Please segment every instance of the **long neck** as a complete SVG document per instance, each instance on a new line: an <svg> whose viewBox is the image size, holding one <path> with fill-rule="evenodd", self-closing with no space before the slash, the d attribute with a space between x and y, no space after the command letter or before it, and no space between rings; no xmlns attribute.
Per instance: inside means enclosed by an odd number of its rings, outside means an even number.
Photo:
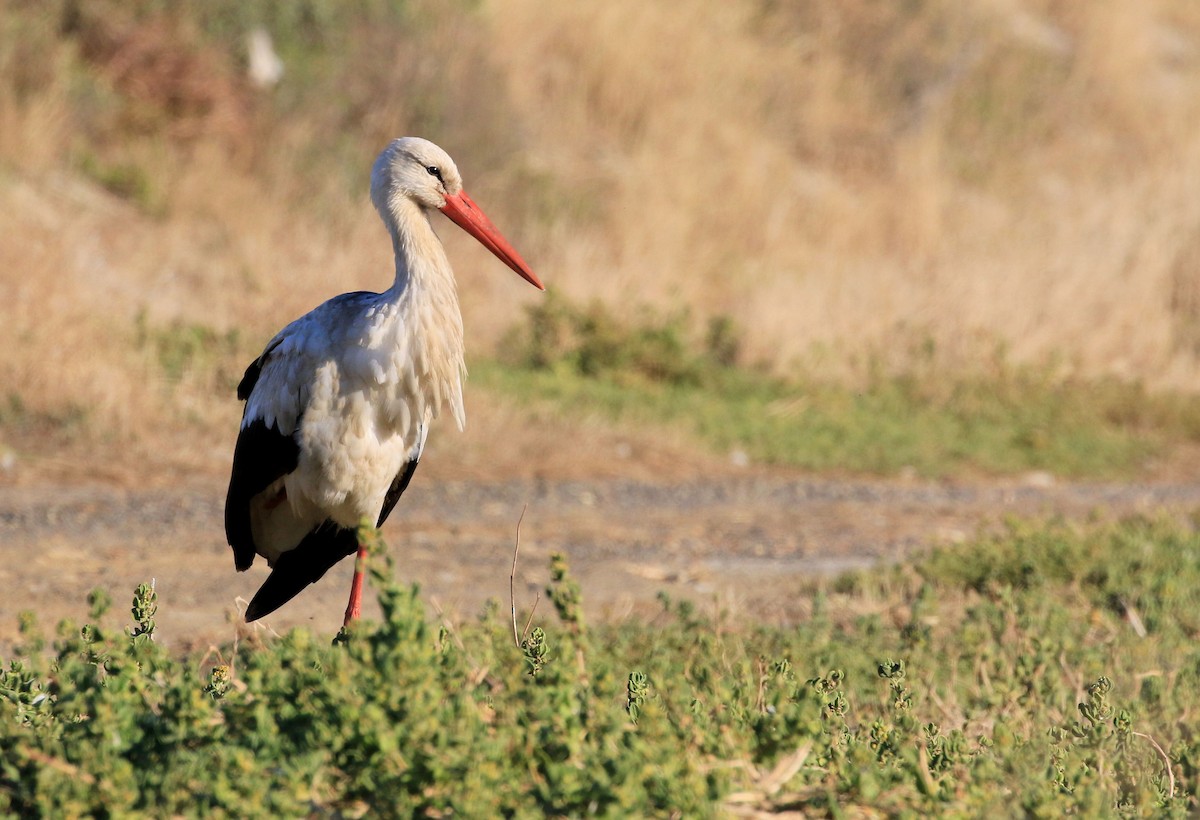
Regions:
<svg viewBox="0 0 1200 820"><path fill-rule="evenodd" d="M431 280L447 279L453 287L452 271L442 245L433 229L426 211L406 198L393 202L383 218L392 240L395 265L395 279L391 290L398 297L406 291L411 283L420 288Z"/></svg>
<svg viewBox="0 0 1200 820"><path fill-rule="evenodd" d="M436 408L447 400L460 427L464 424L462 400L462 378L465 373L465 356L462 322L454 277L443 247L436 235L425 211L406 199L392 206L384 220L391 235L395 257L395 282L381 297L397 306L397 317L405 329L409 348L407 354L421 382L428 385L429 398Z"/></svg>

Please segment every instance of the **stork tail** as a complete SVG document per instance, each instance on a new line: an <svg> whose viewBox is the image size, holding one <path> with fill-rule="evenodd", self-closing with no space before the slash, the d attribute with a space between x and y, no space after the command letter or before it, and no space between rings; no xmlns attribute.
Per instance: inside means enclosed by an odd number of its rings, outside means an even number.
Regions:
<svg viewBox="0 0 1200 820"><path fill-rule="evenodd" d="M245 614L245 621L251 622L271 613L289 601L309 585L317 581L333 566L344 558L357 552L359 546L355 529L341 527L327 522L303 539L297 547L281 555L276 561L271 573L250 602Z"/></svg>

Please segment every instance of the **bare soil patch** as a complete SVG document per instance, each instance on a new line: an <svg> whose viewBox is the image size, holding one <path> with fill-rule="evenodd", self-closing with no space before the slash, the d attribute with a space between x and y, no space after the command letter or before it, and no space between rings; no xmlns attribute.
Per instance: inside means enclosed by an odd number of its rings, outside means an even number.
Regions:
<svg viewBox="0 0 1200 820"><path fill-rule="evenodd" d="M659 590L743 617L776 623L803 619L809 611L808 582L815 577L899 559L935 544L961 541L1011 515L1113 515L1162 509L1182 515L1200 505L1200 483L1061 484L1039 476L1022 481L954 483L826 479L751 472L690 481L611 478L588 480L416 481L383 531L401 579L420 583L430 604L450 619L473 617L491 597L506 610L516 522L525 504L517 588L518 606L529 607L547 580L547 559L552 552L565 552L582 587L590 617L614 619L655 612ZM86 592L99 585L112 592L120 618L136 583L153 579L160 597L160 638L181 649L229 641L238 633L239 613L267 572L262 561L246 574L235 573L222 531L223 484L208 479L187 487L132 489L110 485L0 487L0 589L0 648L15 638L18 612L33 609L42 625L87 618ZM258 628L282 630L302 623L331 636L340 623L352 567L348 560ZM554 617L544 601L538 617Z"/></svg>

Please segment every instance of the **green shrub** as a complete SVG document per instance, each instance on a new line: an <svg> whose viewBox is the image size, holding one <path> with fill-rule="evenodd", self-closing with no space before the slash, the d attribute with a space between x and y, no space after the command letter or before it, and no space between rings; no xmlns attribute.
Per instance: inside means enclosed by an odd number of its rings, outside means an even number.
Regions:
<svg viewBox="0 0 1200 820"><path fill-rule="evenodd" d="M875 571L861 583L822 593L811 621L779 627L730 623L662 594L663 611L652 620L584 626L578 587L559 558L548 593L562 618L535 628L519 648L507 622L493 611L477 623L432 629L415 588L397 587L386 564L373 563L383 620L356 624L334 645L300 629L272 641L251 640L217 657L174 657L156 642L154 589L138 587L128 629L108 627L106 594L93 594L88 625L61 624L51 643L25 615L22 643L0 677L0 811L10 815L463 816L712 816L737 812L794 810L818 816L865 810L898 816L977 815L999 807L1028 816L1184 816L1196 806L1200 745L1182 720L1199 706L1200 658L1193 635L1197 533L1167 521L1134 520L1073 531L1024 525L1007 535L937 553L911 572ZM1142 611L1148 627L1142 635L1106 603L1114 593ZM1109 587L1096 571L1127 580ZM880 594L891 617L877 617ZM978 561L978 573L955 570Z"/></svg>
<svg viewBox="0 0 1200 820"><path fill-rule="evenodd" d="M727 316L711 320L701 345L691 329L686 311L660 318L644 308L634 322L622 321L598 301L584 308L571 302L551 288L544 298L527 308L527 322L512 329L502 349L509 351L506 361L516 367L561 373L591 379L637 380L644 383L689 386L712 385L722 371L735 365L740 345L736 328Z"/></svg>
<svg viewBox="0 0 1200 820"><path fill-rule="evenodd" d="M1070 378L1054 365L1012 365L999 349L970 362L948 361L926 336L908 334L864 363L858 379L820 378L797 366L789 373L769 373L744 361L738 329L728 317L713 317L701 332L685 313L662 316L644 308L623 320L599 303L581 306L552 291L528 309L526 320L510 331L499 363L478 362L471 369L481 382L528 402L541 402L571 413L601 413L619 421L688 431L720 452L740 450L754 461L813 469L887 474L906 470L933 477L976 471L1005 474L1039 469L1067 476L1114 476L1136 472L1175 443L1200 440L1200 405L1187 395L1149 392L1143 385L1110 379L1086 381Z"/></svg>
<svg viewBox="0 0 1200 820"><path fill-rule="evenodd" d="M242 349L241 335L236 327L222 333L204 325L176 321L167 325L152 325L143 310L136 315L134 326L134 341L138 348L151 354L157 366L170 383L177 383L190 373L199 372L213 375L222 386L232 391L242 376L241 368L254 354Z"/></svg>

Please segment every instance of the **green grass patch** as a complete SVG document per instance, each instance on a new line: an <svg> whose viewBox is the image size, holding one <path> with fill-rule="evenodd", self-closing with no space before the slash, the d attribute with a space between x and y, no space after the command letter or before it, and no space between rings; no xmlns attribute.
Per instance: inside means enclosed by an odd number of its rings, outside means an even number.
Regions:
<svg viewBox="0 0 1200 820"><path fill-rule="evenodd" d="M0 431L18 437L36 432L53 431L66 440L83 435L94 418L90 408L80 403L69 402L52 412L28 407L20 392L11 391L5 396L0 396Z"/></svg>
<svg viewBox="0 0 1200 820"><path fill-rule="evenodd" d="M1186 816L1197 807L1200 741L1186 718L1200 708L1200 648L1197 644L1200 540L1193 527L1162 519L1135 519L1111 525L1019 524L1004 534L933 554L911 566L868 572L815 591L812 618L783 628L738 624L662 596L662 613L649 620L587 626L580 615L581 592L558 558L548 595L558 615L543 609L518 647L507 614L492 606L476 621L451 627L430 624L415 589L395 585L389 568L372 562L384 618L360 624L333 643L304 630L226 651L225 658L174 657L154 641L157 600L147 586L136 591L129 627L109 626L106 595L94 594L88 625L60 624L52 642L25 615L22 644L0 676L0 811L11 815L464 816L715 816L740 811L801 811L807 816L855 816L867 808L891 816L978 816L1002 805L1006 814L1030 816Z"/></svg>
<svg viewBox="0 0 1200 820"><path fill-rule="evenodd" d="M165 215L164 193L155 187L155 182L149 173L141 166L131 162L105 162L93 153L85 150L79 152L75 164L79 171L113 194L138 206L143 212L155 216Z"/></svg>
<svg viewBox="0 0 1200 820"><path fill-rule="evenodd" d="M581 308L553 295L530 310L527 323L513 330L503 349L511 351L503 360L474 362L471 377L480 384L530 403L546 404L571 414L597 412L617 421L687 430L716 451L744 450L754 461L813 469L888 474L911 468L922 476L938 477L971 471L1001 474L1041 469L1072 477L1108 477L1131 474L1173 442L1196 440L1200 432L1200 405L1182 396L1150 393L1141 385L1109 380L1082 381L1059 376L1054 368L1012 366L997 354L969 367L943 367L934 349L916 344L901 368L873 361L857 387L801 372L785 379L740 361L738 333L728 320L713 320L703 333L692 332L686 315L663 318L648 314L622 323L600 305Z"/></svg>
<svg viewBox="0 0 1200 820"><path fill-rule="evenodd" d="M239 366L250 360L254 355L243 350L242 336L237 327L221 332L205 325L178 321L167 324L152 324L143 310L136 315L134 323L134 343L137 349L148 354L170 384L178 383L191 373L212 374L218 383L232 391L243 373Z"/></svg>

